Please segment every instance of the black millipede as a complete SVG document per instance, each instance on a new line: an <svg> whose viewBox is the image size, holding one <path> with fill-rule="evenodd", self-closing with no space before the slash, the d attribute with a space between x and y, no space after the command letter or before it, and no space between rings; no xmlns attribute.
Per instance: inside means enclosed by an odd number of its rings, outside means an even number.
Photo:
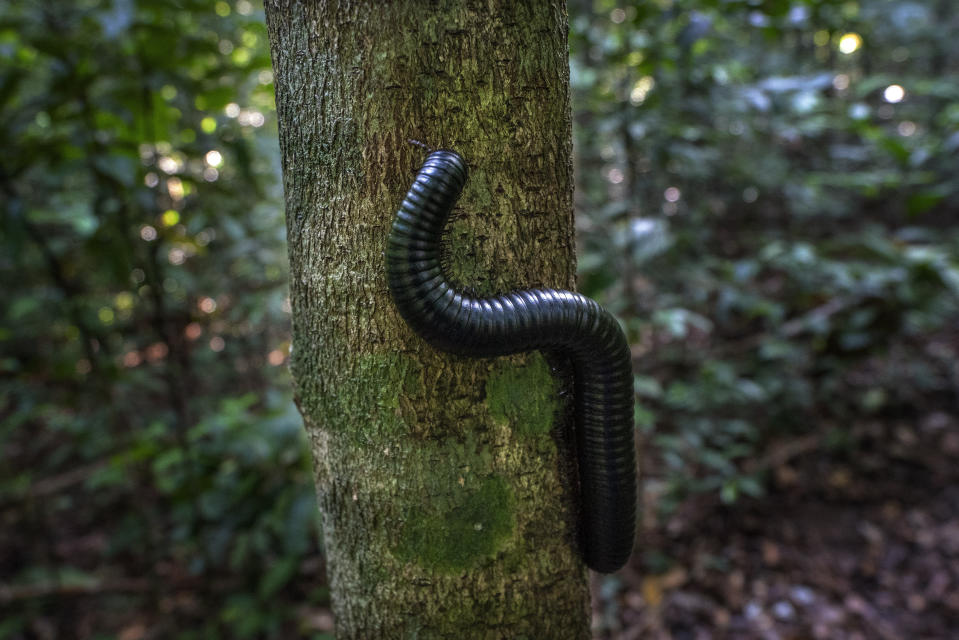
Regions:
<svg viewBox="0 0 959 640"><path fill-rule="evenodd" d="M613 316L592 299L570 291L541 288L519 290L480 299L456 290L448 282L441 263L441 238L446 221L468 178L466 161L453 150L437 150L428 155L393 220L386 257L389 289L399 312L416 333L437 349L470 357L493 357L535 350L557 351L568 356L573 365L576 436L580 483L582 553L588 567L603 574L616 571L628 561L635 535L636 471L633 418L633 384L630 353L626 338Z"/></svg>

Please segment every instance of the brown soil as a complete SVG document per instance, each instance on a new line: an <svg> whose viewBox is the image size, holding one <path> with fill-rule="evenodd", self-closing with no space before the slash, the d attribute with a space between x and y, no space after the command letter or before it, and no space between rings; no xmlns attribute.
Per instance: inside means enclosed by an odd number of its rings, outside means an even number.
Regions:
<svg viewBox="0 0 959 640"><path fill-rule="evenodd" d="M638 553L633 565L613 577L596 580L594 622L595 638L660 640L722 638L775 640L826 639L943 639L959 637L959 424L953 416L935 412L916 424L871 424L860 427L862 435L854 458L841 452L814 452L776 467L769 496L729 507L695 503L666 521L649 525L644 547L658 550ZM655 574L642 567L659 562L657 552L668 554L670 568Z"/></svg>

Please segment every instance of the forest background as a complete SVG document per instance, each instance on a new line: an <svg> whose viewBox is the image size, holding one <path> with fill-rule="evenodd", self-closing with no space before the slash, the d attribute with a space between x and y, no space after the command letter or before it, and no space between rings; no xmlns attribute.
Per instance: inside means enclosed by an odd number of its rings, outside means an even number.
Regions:
<svg viewBox="0 0 959 640"><path fill-rule="evenodd" d="M959 17L948 0L661 0L639 3L575 0L569 3L579 288L618 314L633 346L645 518L633 562L615 576L593 579L595 637L944 637L959 624L959 201ZM87 0L4 4L0 9L0 625L0 638L330 638L332 626L308 455L288 376L289 320L282 196L270 60L261 6L246 0Z"/></svg>

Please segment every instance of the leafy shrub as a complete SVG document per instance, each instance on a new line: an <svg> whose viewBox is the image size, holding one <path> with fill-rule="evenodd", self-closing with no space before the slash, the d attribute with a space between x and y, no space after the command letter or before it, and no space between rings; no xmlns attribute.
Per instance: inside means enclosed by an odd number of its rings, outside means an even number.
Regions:
<svg viewBox="0 0 959 640"><path fill-rule="evenodd" d="M668 510L690 492L714 492L725 501L760 493L773 446L816 434L831 443L855 421L889 412L921 414L953 387L946 360L930 361L920 347L929 335L955 324L959 310L956 216L959 187L954 179L957 79L946 70L957 21L948 10L907 1L877 0L860 3L793 2L787 3L710 2L650 4L625 8L602 1L572 17L572 79L576 118L582 287L617 311L629 327L637 357L638 421L653 451L649 477L667 488L660 505Z"/></svg>

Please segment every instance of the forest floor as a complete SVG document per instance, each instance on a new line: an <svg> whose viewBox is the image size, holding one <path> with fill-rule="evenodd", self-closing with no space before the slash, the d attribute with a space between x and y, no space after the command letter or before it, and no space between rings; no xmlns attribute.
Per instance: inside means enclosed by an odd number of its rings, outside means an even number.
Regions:
<svg viewBox="0 0 959 640"><path fill-rule="evenodd" d="M594 577L594 639L701 640L819 640L923 640L959 638L959 419L941 411L914 422L887 420L861 424L849 429L856 444L845 451L830 449L812 437L771 448L769 492L762 498L744 499L729 507L704 498L687 500L679 511L662 520L649 508L633 563L612 577ZM16 531L46 531L58 534L48 541L49 555L98 574L136 576L108 582L0 591L0 638L51 640L68 637L131 640L172 637L185 629L196 629L236 593L256 592L259 576L191 576L185 567L155 568L153 580L126 567L102 567L107 541L104 522L92 521L83 535L65 522L34 523L20 529L25 514L7 510L0 529L0 567L12 566L38 542ZM324 584L322 556L311 554L302 561L293 579L276 597L295 609L295 615L283 621L283 637L332 637L333 621ZM645 478L647 505L656 505L657 478Z"/></svg>
<svg viewBox="0 0 959 640"><path fill-rule="evenodd" d="M767 496L727 507L714 503L691 503L664 522L648 522L633 564L614 577L594 581L594 637L606 639L681 640L720 638L776 640L945 639L959 636L959 421L944 413L932 413L917 424L879 422L856 427L860 443L854 456L817 451L789 459L773 469L773 481ZM670 568L656 575L636 566L645 555L643 548L667 555Z"/></svg>

